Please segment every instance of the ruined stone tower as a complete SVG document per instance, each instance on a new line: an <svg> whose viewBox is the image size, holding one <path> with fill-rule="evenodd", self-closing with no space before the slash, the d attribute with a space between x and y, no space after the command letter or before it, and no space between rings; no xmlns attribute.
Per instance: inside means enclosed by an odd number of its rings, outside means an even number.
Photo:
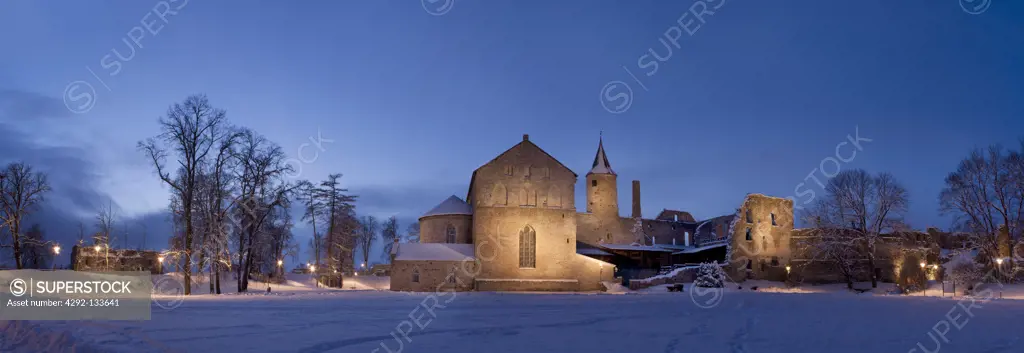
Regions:
<svg viewBox="0 0 1024 353"><path fill-rule="evenodd" d="M599 140L598 149L591 170L586 174L587 202L586 212L602 217L609 217L608 219L618 220L617 189L617 176L610 166L608 159L603 148L603 138Z"/></svg>

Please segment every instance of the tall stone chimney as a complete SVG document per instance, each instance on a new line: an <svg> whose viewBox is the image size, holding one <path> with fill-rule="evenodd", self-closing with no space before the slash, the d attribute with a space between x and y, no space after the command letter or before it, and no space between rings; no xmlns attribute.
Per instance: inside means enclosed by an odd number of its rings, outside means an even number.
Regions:
<svg viewBox="0 0 1024 353"><path fill-rule="evenodd" d="M633 180L632 183L632 218L642 218L640 194L640 182L637 180Z"/></svg>

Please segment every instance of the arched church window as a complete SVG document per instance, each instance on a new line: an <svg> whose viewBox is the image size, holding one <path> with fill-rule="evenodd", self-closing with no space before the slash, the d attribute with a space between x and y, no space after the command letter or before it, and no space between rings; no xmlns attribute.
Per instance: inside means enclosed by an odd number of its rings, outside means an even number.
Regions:
<svg viewBox="0 0 1024 353"><path fill-rule="evenodd" d="M524 169L524 177L525 179L529 179L531 177L533 169L535 169L530 165L526 165Z"/></svg>
<svg viewBox="0 0 1024 353"><path fill-rule="evenodd" d="M502 206L507 205L508 197L507 190L503 184L497 183L493 188L491 196L494 205L498 206Z"/></svg>
<svg viewBox="0 0 1024 353"><path fill-rule="evenodd" d="M512 165L506 165L505 168L505 175L510 176L512 176L514 173L514 166Z"/></svg>
<svg viewBox="0 0 1024 353"><path fill-rule="evenodd" d="M749 223L753 223L752 211L748 209L746 211L746 222Z"/></svg>
<svg viewBox="0 0 1024 353"><path fill-rule="evenodd" d="M457 234L456 229L453 225L449 223L447 226L446 231L446 243L456 243L456 236Z"/></svg>
<svg viewBox="0 0 1024 353"><path fill-rule="evenodd" d="M519 238L519 268L536 268L536 235L535 231L531 226L527 225L524 229L520 231Z"/></svg>
<svg viewBox="0 0 1024 353"><path fill-rule="evenodd" d="M418 269L414 269L412 275L412 277L411 282L415 283L419 283L420 279L420 274Z"/></svg>

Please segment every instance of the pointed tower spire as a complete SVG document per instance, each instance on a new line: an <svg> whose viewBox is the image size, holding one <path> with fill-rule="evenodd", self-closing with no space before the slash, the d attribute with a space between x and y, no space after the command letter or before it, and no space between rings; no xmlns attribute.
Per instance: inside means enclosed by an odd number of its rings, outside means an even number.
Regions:
<svg viewBox="0 0 1024 353"><path fill-rule="evenodd" d="M615 172L611 168L603 147L603 136L599 136L599 144L597 152L591 170L588 174L610 174L615 175Z"/></svg>

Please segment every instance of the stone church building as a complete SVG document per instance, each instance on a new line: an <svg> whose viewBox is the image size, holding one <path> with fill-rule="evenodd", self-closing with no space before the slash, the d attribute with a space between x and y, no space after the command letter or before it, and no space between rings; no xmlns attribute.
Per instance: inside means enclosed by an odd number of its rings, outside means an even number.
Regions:
<svg viewBox="0 0 1024 353"><path fill-rule="evenodd" d="M659 268L680 263L725 259L736 215L726 215L702 221L683 211L663 210L653 219L642 218L639 181L632 181L631 217L619 216L617 176L600 141L591 168L585 176L586 211L578 212L574 198L578 175L524 136L522 141L475 170L465 200L453 195L420 217L420 242L396 244L392 251L391 289L398 291L474 290L489 291L590 291L603 289L602 281L613 281L615 276L642 277ZM792 204L776 203L774 198L747 197L751 212L757 212L758 220L771 218L774 228L747 230L747 238L762 240L772 234L771 244L780 244L774 236L792 230ZM781 263L774 251L757 252L756 262L768 259L777 267Z"/></svg>

